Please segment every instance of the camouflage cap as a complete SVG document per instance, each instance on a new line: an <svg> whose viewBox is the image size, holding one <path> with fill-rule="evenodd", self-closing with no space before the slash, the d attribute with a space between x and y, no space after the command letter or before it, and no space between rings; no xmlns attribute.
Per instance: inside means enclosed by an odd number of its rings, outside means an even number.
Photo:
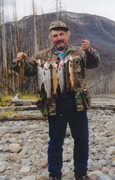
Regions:
<svg viewBox="0 0 115 180"><path fill-rule="evenodd" d="M54 21L50 24L49 28L50 32L52 30L59 30L68 31L68 27L67 26L64 22L60 21Z"/></svg>

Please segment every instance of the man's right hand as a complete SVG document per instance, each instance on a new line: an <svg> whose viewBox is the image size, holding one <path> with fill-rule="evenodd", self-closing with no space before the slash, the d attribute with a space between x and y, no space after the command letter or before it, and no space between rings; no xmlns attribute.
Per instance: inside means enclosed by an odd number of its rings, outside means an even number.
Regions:
<svg viewBox="0 0 115 180"><path fill-rule="evenodd" d="M24 59L23 58L27 57L27 54L23 52L18 52L17 55L16 59L18 60L16 61L20 61Z"/></svg>

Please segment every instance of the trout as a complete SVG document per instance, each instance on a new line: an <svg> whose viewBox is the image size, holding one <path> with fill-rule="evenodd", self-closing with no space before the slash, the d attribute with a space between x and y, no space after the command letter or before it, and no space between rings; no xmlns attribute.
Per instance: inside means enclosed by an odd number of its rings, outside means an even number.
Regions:
<svg viewBox="0 0 115 180"><path fill-rule="evenodd" d="M40 59L38 59L37 61L36 59L37 67L37 73L38 77L37 75L38 79L38 92L41 92L41 88L43 83L43 67L42 67Z"/></svg>
<svg viewBox="0 0 115 180"><path fill-rule="evenodd" d="M51 98L51 93L52 95L51 90L51 65L47 62L46 62L43 67L43 80L45 91L47 95L47 98Z"/></svg>
<svg viewBox="0 0 115 180"><path fill-rule="evenodd" d="M74 57L74 59L71 55L69 58L68 72L69 70L69 78L71 89L70 87L71 91L76 91L77 88L81 86L80 85L78 74L78 70L80 73L81 69L80 64L80 60L79 56Z"/></svg>
<svg viewBox="0 0 115 180"><path fill-rule="evenodd" d="M53 95L57 95L61 93L64 93L65 89L65 73L64 75L65 71L65 66L64 61L60 61L57 65L57 63L53 63L52 66L52 73L53 87Z"/></svg>
<svg viewBox="0 0 115 180"><path fill-rule="evenodd" d="M75 77L74 64L74 59L73 61L72 56L70 56L69 61L69 67L68 65L69 71L69 79L72 92L73 90L74 92L75 84Z"/></svg>
<svg viewBox="0 0 115 180"><path fill-rule="evenodd" d="M64 93L65 87L65 77L64 72L65 74L65 68L64 61L60 61L58 69L58 74L59 82L59 86L61 93Z"/></svg>
<svg viewBox="0 0 115 180"><path fill-rule="evenodd" d="M59 83L58 69L58 64L57 63L53 63L52 66L52 90L53 92L52 93L54 96L57 95L57 91Z"/></svg>

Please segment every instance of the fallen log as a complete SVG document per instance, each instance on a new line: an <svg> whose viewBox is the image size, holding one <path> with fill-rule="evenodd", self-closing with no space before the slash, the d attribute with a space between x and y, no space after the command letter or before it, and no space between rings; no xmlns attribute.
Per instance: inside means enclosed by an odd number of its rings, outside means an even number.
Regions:
<svg viewBox="0 0 115 180"><path fill-rule="evenodd" d="M39 106L35 105L29 105L28 103L28 106L14 106L0 107L0 121L14 121L23 120L21 121L28 120L45 120L47 119L43 117L41 111L40 113L40 109ZM115 110L115 105L113 104L100 104L92 103L90 108L88 109L91 110L95 109L98 110L109 110L113 111L114 114Z"/></svg>
<svg viewBox="0 0 115 180"><path fill-rule="evenodd" d="M0 117L0 121L16 121L23 120L21 121L28 120L45 120L47 119L43 117L42 114L36 115L26 115L18 114L14 114L16 115L6 116L2 116Z"/></svg>
<svg viewBox="0 0 115 180"><path fill-rule="evenodd" d="M17 121L22 120L20 121L29 120L39 120L37 121L42 120L47 120L47 119L43 117L39 110L36 111L32 113L30 112L32 111L24 111L22 115L21 110L20 113L15 111L11 111L14 113L10 115L4 115L2 116L1 114L0 119L0 121ZM115 107L111 106L113 107L109 106L110 107L106 106L108 107L100 106L92 106L89 110L97 109L102 110L113 110L111 111L115 112Z"/></svg>
<svg viewBox="0 0 115 180"><path fill-rule="evenodd" d="M35 105L30 105L32 106L14 106L0 107L0 112L7 111L23 111L38 110L39 111L40 110L39 106ZM110 103L110 105L92 104L90 108L91 109L96 109L107 110L111 110L115 111L115 105L111 105Z"/></svg>
<svg viewBox="0 0 115 180"><path fill-rule="evenodd" d="M32 105L28 106L12 106L0 107L0 112L5 111L19 111L32 110L39 110L39 107L36 105Z"/></svg>
<svg viewBox="0 0 115 180"><path fill-rule="evenodd" d="M38 102L34 100L25 100L20 99L16 100L11 101L11 103L9 104L16 106L23 106L21 105L25 106L34 105Z"/></svg>
<svg viewBox="0 0 115 180"><path fill-rule="evenodd" d="M91 105L90 109L94 109L107 110L111 110L115 112L115 105Z"/></svg>

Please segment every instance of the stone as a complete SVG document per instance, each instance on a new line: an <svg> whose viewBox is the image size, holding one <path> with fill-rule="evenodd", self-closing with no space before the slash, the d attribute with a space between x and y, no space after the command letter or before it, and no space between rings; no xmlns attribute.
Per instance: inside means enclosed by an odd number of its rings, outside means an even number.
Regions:
<svg viewBox="0 0 115 180"><path fill-rule="evenodd" d="M36 180L48 180L48 176L42 175L40 175L36 177Z"/></svg>
<svg viewBox="0 0 115 180"><path fill-rule="evenodd" d="M103 166L102 171L104 174L108 174L109 170L109 168L105 167L104 168Z"/></svg>
<svg viewBox="0 0 115 180"><path fill-rule="evenodd" d="M94 172L90 173L90 175L88 176L93 177L94 175L95 179L94 180L111 180L110 177L104 174L101 171L94 171ZM92 178L92 180L94 179ZM97 179L96 179L97 178Z"/></svg>
<svg viewBox="0 0 115 180"><path fill-rule="evenodd" d="M9 180L11 179L7 176L0 176L0 180Z"/></svg>
<svg viewBox="0 0 115 180"><path fill-rule="evenodd" d="M100 145L98 147L98 151L103 153L105 150L104 146Z"/></svg>
<svg viewBox="0 0 115 180"><path fill-rule="evenodd" d="M17 153L19 153L22 149L23 148L19 145L21 144L13 143L9 145L9 148L10 152Z"/></svg>
<svg viewBox="0 0 115 180"><path fill-rule="evenodd" d="M111 155L115 155L115 147L114 146L109 148L107 153Z"/></svg>
<svg viewBox="0 0 115 180"><path fill-rule="evenodd" d="M9 160L16 162L16 161L20 159L19 155L16 153L10 153Z"/></svg>
<svg viewBox="0 0 115 180"><path fill-rule="evenodd" d="M112 166L115 167L115 160L113 161L112 162Z"/></svg>
<svg viewBox="0 0 115 180"><path fill-rule="evenodd" d="M25 121L19 120L21 121L4 121L4 123L0 121L0 139L1 137L0 146L0 180L5 180L5 178L9 178L9 180L40 180L47 180L48 178L47 150L48 148L48 121L37 120L33 120ZM114 140L115 138L115 134L109 127L111 123L115 120L111 118L114 116L113 111L99 110L88 111L88 116L90 117L89 126L89 137L90 135L89 142L90 146L88 166L89 166L89 174L98 171L102 174L93 174L91 175L93 179L98 177L98 180L104 180L101 178L110 178L111 180L115 180L115 165L114 167L115 159L114 151L115 144ZM73 139L69 133L68 131L64 142L63 151L63 180L69 178L73 180L74 172L73 150L74 144ZM18 144L19 149L14 152L10 151L11 144ZM27 111L26 113L30 113L31 115L38 112L31 112ZM71 130L69 129L69 127L67 131Z"/></svg>
<svg viewBox="0 0 115 180"><path fill-rule="evenodd" d="M106 166L107 162L107 161L103 159L99 161L98 164L100 167Z"/></svg>
<svg viewBox="0 0 115 180"><path fill-rule="evenodd" d="M5 163L6 162L2 161L0 163L0 173L3 173L6 169L7 168Z"/></svg>
<svg viewBox="0 0 115 180"><path fill-rule="evenodd" d="M41 160L40 163L42 168L47 168L48 166L48 162L44 160Z"/></svg>
<svg viewBox="0 0 115 180"><path fill-rule="evenodd" d="M36 180L35 176L27 176L21 179L22 180Z"/></svg>
<svg viewBox="0 0 115 180"><path fill-rule="evenodd" d="M29 173L31 169L31 167L29 166L25 166L20 169L20 173Z"/></svg>
<svg viewBox="0 0 115 180"><path fill-rule="evenodd" d="M111 178L111 180L115 180L115 175L113 175L109 178Z"/></svg>

